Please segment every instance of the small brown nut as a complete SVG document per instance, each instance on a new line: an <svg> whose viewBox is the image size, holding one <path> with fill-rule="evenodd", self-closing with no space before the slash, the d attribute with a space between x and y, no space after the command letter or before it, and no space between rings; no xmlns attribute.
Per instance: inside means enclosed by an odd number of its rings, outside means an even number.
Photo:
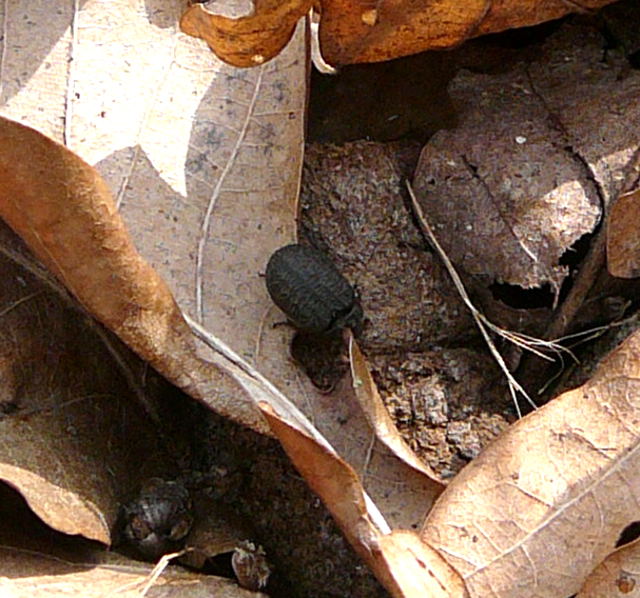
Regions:
<svg viewBox="0 0 640 598"><path fill-rule="evenodd" d="M184 541L192 526L193 520L191 499L187 490L180 482L152 478L144 484L136 498L122 507L121 512L122 529L124 538L132 548L144 558L154 560L167 553L176 551L182 548Z"/></svg>

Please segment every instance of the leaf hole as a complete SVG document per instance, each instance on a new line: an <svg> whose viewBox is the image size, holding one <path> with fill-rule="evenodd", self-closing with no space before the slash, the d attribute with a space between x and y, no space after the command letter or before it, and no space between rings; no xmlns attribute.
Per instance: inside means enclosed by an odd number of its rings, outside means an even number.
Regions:
<svg viewBox="0 0 640 598"><path fill-rule="evenodd" d="M628 544L633 541L640 537L640 521L635 521L625 527L621 533L616 544L616 548Z"/></svg>
<svg viewBox="0 0 640 598"><path fill-rule="evenodd" d="M504 283L493 283L489 288L494 298L515 309L523 309L548 308L552 307L554 296L550 284L546 284L541 287L530 289L525 289L521 286Z"/></svg>
<svg viewBox="0 0 640 598"><path fill-rule="evenodd" d="M489 288L494 298L515 309L553 308L554 298L553 290L549 283L533 289L526 289L518 285L503 283L493 283ZM570 273L561 286L559 301L562 301L570 289L572 282L572 272L584 259L590 248L593 233L587 233L578 238L570 247L563 252L558 261L559 265L569 267Z"/></svg>
<svg viewBox="0 0 640 598"><path fill-rule="evenodd" d="M233 552L226 552L215 556L209 557L206 560L200 571L206 574L222 577L235 580L235 575L231 563L231 559Z"/></svg>

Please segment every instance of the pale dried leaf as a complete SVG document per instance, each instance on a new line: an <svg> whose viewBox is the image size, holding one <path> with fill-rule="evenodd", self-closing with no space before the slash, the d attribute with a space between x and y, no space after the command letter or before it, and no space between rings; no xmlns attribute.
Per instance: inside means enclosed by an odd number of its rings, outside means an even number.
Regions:
<svg viewBox="0 0 640 598"><path fill-rule="evenodd" d="M117 165L108 158L97 165L121 191L118 201L138 247L170 285L181 308L250 366L243 372L199 343L198 355L231 373L245 390L236 392L235 405L226 405L219 395L229 396L218 377L212 408L263 431L246 402L252 398L267 401L323 444L322 434L366 479L367 488L378 496L388 496L389 482L407 490L406 509L390 509L407 524L421 522L430 500L441 488L437 483L426 487L421 475L403 472L403 466L383 450L373 450L374 439L370 427L360 414L348 379L331 396L321 395L289 357L291 331L272 326L284 319L267 295L262 276L270 253L295 238L298 188L303 146L302 134L306 71L304 33L302 26L285 51L274 62L249 70L232 69L209 55L206 49L182 36L177 37L190 51L193 72L170 62L172 73L182 77L184 87L206 90L195 111L168 125L164 113L177 111L171 106L175 88L154 97L145 122L131 134L129 144L140 143L143 149ZM95 62L85 64L79 54L76 75L86 70L86 78L73 83L82 96L74 105L77 124L69 127L80 154L99 141L102 149L115 145L116 138L99 121L100 136L84 127L80 114L91 114L88 110L110 92L108 88L94 89L92 73L102 65ZM152 137L156 128L189 134L184 165L177 171L184 177L188 201L169 170L152 167L143 154L167 155L166 144ZM255 380L256 375L265 377L284 395L274 392ZM138 83L125 73L121 77L134 92ZM302 412L318 430L312 432Z"/></svg>
<svg viewBox="0 0 640 598"><path fill-rule="evenodd" d="M435 487L444 485L432 469L420 460L401 437L384 404L377 389L364 356L354 340L350 337L350 359L355 395L369 424L374 431L376 436L389 450L393 454L403 461L412 468L434 482Z"/></svg>
<svg viewBox="0 0 640 598"><path fill-rule="evenodd" d="M631 192L622 194L613 205L607 223L607 264L609 272L614 276L625 278L632 278L640 276L640 238L637 233L637 225L640 220L640 188Z"/></svg>
<svg viewBox="0 0 640 598"><path fill-rule="evenodd" d="M420 541L419 537L413 532L402 530L397 530L380 538L380 548L388 563L391 572L406 597L423 598L427 595L431 598L466 598L468 594L460 577L454 569L432 548Z"/></svg>
<svg viewBox="0 0 640 598"><path fill-rule="evenodd" d="M638 598L640 594L640 541L636 540L630 544L618 549L608 556L589 576L576 598L599 598L603 597L612 598Z"/></svg>
<svg viewBox="0 0 640 598"><path fill-rule="evenodd" d="M130 560L112 553L94 552L73 557L52 555L28 550L3 546L0 550L0 593L11 598L32 598L36 587L38 596L82 596L88 598L104 598L111 596L139 598L153 573L153 566ZM232 580L206 575L200 575L169 565L152 585L146 595L162 598L244 598L258 598L266 595L239 588Z"/></svg>
<svg viewBox="0 0 640 598"><path fill-rule="evenodd" d="M635 72L625 79L616 80L616 69L601 63L602 39L591 27L565 26L545 42L532 65L519 65L504 75L474 75L462 72L449 88L461 112L461 124L456 130L437 133L425 147L415 178L417 193L439 239L452 260L469 273L488 276L487 283L498 281L530 288L549 284L556 295L568 271L559 259L582 236L593 230L601 214L601 203L613 198L624 180L624 171L637 147L637 140L627 125L639 117L636 98L640 87L640 76Z"/></svg>
<svg viewBox="0 0 640 598"><path fill-rule="evenodd" d="M335 410L287 359L288 335L270 326L281 318L267 297L261 275L270 252L293 238L301 158L306 61L303 26L277 60L245 72L222 65L203 44L176 32L176 3L160 0L151 11L146 3L86 3L75 13L67 13L67 27L49 40L68 60L49 64L52 76L46 96L30 72L6 71L19 81L19 87L4 113L28 121L37 102L47 117L37 121L44 131L69 145L72 152L35 131L5 119L0 124L0 212L40 258L93 313L169 379L222 414L264 432L265 425L253 402L267 400L317 451L334 453L321 433L331 430L331 443L343 443L378 497L390 497L388 518L414 525L421 521L439 487L375 444L375 437L354 400L350 378L332 399ZM115 207L106 183L78 155L96 165L116 192L117 203L138 247L167 282L138 254ZM208 329L215 342L196 342L182 315L183 310ZM388 525L370 501L358 515L377 514L376 527ZM342 488L336 487L330 507L339 513ZM46 29L46 12L33 11L33 19ZM361 482L351 475L352 490L362 496ZM342 428L333 416L344 415L351 426ZM296 405L303 405L313 421L306 419ZM356 520L350 538L359 532ZM325 426L313 427L317 417ZM393 485L401 501L388 488Z"/></svg>
<svg viewBox="0 0 640 598"><path fill-rule="evenodd" d="M440 497L427 519L421 538L436 549L461 575L471 596L487 597L556 597L575 593L589 574L613 549L623 529L637 519L637 503L640 498L640 335L636 332L602 362L592 379L580 388L570 391L515 424L458 475Z"/></svg>
<svg viewBox="0 0 640 598"><path fill-rule="evenodd" d="M269 253L293 234L293 222L283 225L280 215L291 212L298 185L301 159L305 72L304 33L301 29L286 51L274 62L248 71L228 67L212 56L205 45L173 30L163 31L163 54L141 44L137 67L155 74L140 82L137 71L127 70L128 52L117 57L116 67L99 59L103 41L79 38L75 88L82 91L73 111L76 117L70 126L72 145L83 156L96 145L105 157L97 166L119 191L118 202L140 251L169 283L181 308L229 345L238 354L252 362L261 349L261 334L265 314L270 307L261 276ZM264 432L248 396L240 388L226 392L220 379L207 385L199 396L216 396L214 409ZM138 107L139 123L127 125L130 110L111 86L95 87L96 71L111 79L113 70L119 73L121 85ZM95 119L95 113L106 97L114 99L118 129ZM135 22L146 31L145 20L132 7L118 17ZM206 360L214 358L207 352L200 354ZM122 150L124 140L130 149Z"/></svg>
<svg viewBox="0 0 640 598"><path fill-rule="evenodd" d="M251 365L286 392L329 437L331 442L347 443L350 463L372 471L368 477L406 483L392 458L393 475L383 475L384 452L373 450L371 430L359 414L348 382L341 388L346 400L322 396L288 359L288 332L270 327L282 317L268 300L261 277L269 253L294 237L296 197L301 160L305 64L302 30L278 60L247 72L222 65L201 45L169 29L150 28L145 15L129 8L89 5L75 16L80 24L74 40L73 94L67 100L66 143L100 167L118 193L118 202L140 249L166 278L182 308ZM168 377L198 398L208 398L215 410L263 431L261 423L251 405L251 394L270 401L306 430L310 428L297 410L273 390L259 390L247 374L199 343L196 355L177 308L163 283L137 256L109 202L107 189L94 173L56 145L29 132L30 138L8 146L22 149L5 157L6 164L16 161L46 164L50 170L46 177L35 177L33 189L24 189L33 172L11 171L15 186L6 189L7 198L28 192L34 203L21 199L22 210L12 209L8 219L87 307ZM117 18L128 25L122 32L114 30L109 61L104 60L105 39L93 35L94 29ZM39 232L38 212L44 209L65 211L51 216L60 226L45 238ZM138 49L134 63L115 41L124 35ZM422 484L417 475L419 512L411 515L414 524L422 518L425 507ZM169 27L172 14L168 4L153 15L154 20ZM80 239L79 230L90 231L97 226L101 238ZM242 388L211 365L213 361L236 377ZM25 99L35 92L29 80L21 88ZM353 422L351 434L333 416ZM62 206L56 198L66 194L68 199ZM44 180L60 181L60 186L45 184ZM41 154L32 145L42 143Z"/></svg>

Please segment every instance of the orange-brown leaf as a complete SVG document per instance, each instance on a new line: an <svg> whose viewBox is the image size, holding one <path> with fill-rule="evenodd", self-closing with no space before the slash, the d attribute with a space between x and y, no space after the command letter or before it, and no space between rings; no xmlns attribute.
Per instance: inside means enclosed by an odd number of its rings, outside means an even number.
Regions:
<svg viewBox="0 0 640 598"><path fill-rule="evenodd" d="M243 393L231 379L213 365L198 357L191 331L165 282L138 253L117 211L108 187L96 171L72 152L33 129L0 117L0 215L91 313L117 334L124 342L176 384L199 398L218 399L217 406L221 413L233 411L235 416L258 429L265 429L257 412L247 406L244 415L239 413L244 407L230 407L234 395Z"/></svg>
<svg viewBox="0 0 640 598"><path fill-rule="evenodd" d="M638 222L640 222L640 188L636 190L623 194L613 204L607 225L607 264L609 272L614 276L625 278L634 278L640 276L640 237L638 233Z"/></svg>
<svg viewBox="0 0 640 598"><path fill-rule="evenodd" d="M277 55L291 39L298 20L308 12L312 4L311 0L255 0L253 10L248 14L239 14L231 15L216 14L201 4L196 4L187 8L180 21L181 28L187 34L204 39L210 46L219 58L235 66L246 67L259 65Z"/></svg>

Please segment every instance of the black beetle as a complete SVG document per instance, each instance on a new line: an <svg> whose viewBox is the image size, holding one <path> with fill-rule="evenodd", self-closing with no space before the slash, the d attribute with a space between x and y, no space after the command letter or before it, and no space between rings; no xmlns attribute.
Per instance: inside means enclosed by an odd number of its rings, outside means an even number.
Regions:
<svg viewBox="0 0 640 598"><path fill-rule="evenodd" d="M266 284L269 294L274 302L299 330L312 333L329 333L348 326L358 332L363 315L357 296L353 288L327 256L317 249L297 244L290 244L279 249L271 256L266 269Z"/></svg>

